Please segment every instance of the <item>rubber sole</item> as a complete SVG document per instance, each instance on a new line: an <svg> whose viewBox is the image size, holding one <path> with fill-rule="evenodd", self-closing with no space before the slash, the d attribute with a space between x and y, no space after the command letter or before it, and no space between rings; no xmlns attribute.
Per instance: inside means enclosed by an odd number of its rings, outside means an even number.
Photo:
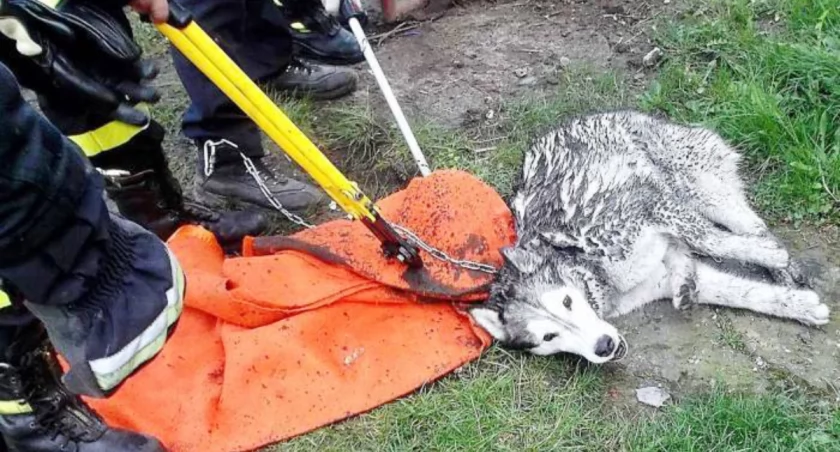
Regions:
<svg viewBox="0 0 840 452"><path fill-rule="evenodd" d="M320 52L317 48L309 46L299 41L293 41L293 45L295 54L303 58L314 60L326 64L338 66L350 66L364 62L365 60L364 55L360 50L356 58L348 58L333 56L331 54Z"/></svg>
<svg viewBox="0 0 840 452"><path fill-rule="evenodd" d="M220 195L216 193L210 192L197 184L193 191L193 198L208 207L223 208L229 208L235 206L240 206L263 209L273 212L278 212L273 206L254 203L238 197ZM329 201L325 195L321 195L320 201L302 207L290 208L286 208L291 212L297 214L301 214L306 212L310 209L317 207Z"/></svg>
<svg viewBox="0 0 840 452"><path fill-rule="evenodd" d="M281 87L273 84L269 84L276 90L297 98L307 98L320 101L327 100L334 100L346 96L356 90L357 82L355 79L354 82L350 84L345 84L331 90L323 91L317 91L295 88L289 88Z"/></svg>

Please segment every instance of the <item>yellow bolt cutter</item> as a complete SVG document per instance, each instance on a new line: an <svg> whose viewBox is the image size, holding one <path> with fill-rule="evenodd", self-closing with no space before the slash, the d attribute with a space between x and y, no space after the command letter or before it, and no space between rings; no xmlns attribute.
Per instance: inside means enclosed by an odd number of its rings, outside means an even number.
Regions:
<svg viewBox="0 0 840 452"><path fill-rule="evenodd" d="M360 189L357 184L346 178L295 125L280 109L214 41L193 19L188 11L175 2L169 1L170 15L167 24L155 24L156 28L188 59L258 125L272 140L316 181L338 205L354 219L359 220L381 241L383 253L389 258L394 257L413 268L423 267L422 261L416 247L400 236L388 222L382 218L375 205Z"/></svg>

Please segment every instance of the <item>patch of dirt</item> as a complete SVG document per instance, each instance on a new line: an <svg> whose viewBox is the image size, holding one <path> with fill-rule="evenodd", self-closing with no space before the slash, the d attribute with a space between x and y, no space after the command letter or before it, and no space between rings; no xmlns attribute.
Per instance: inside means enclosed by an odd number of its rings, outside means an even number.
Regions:
<svg viewBox="0 0 840 452"><path fill-rule="evenodd" d="M440 19L421 23L415 28L393 35L374 50L400 104L407 116L429 118L440 124L456 127L488 113L503 99L509 100L525 93L532 95L555 91L559 74L568 66L586 66L598 69L624 70L640 68L642 58L652 47L647 38L652 19L663 11L664 4L623 0L599 1L574 0L550 1L525 0L521 1L472 1L465 5L452 8ZM375 79L368 73L364 86L357 95L357 102L372 95L371 103L385 105ZM375 46L378 40L371 34L371 40ZM383 113L390 119L390 113L384 108ZM640 71L639 81L646 76Z"/></svg>

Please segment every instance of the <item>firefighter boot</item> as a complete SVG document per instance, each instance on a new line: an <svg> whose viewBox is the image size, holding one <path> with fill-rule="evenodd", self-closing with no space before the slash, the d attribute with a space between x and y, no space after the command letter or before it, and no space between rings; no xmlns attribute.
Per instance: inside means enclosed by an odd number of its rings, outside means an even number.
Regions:
<svg viewBox="0 0 840 452"><path fill-rule="evenodd" d="M61 451L86 452L164 452L165 448L155 438L120 429L111 428L78 397L71 394L62 385L59 378L60 368L41 326L37 323L25 329L24 337L5 351L5 362L0 363L0 432L9 452L50 452Z"/></svg>

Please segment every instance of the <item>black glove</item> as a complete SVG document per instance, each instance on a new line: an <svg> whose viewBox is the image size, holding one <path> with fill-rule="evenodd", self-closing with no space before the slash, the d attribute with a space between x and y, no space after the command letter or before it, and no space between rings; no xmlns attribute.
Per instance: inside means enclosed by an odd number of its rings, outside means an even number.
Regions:
<svg viewBox="0 0 840 452"><path fill-rule="evenodd" d="M110 10L85 0L67 0L54 9L36 0L0 0L0 58L16 75L23 85L47 97L58 97L85 107L87 111L135 125L144 125L149 119L146 114L133 106L142 102L156 102L159 98L157 91L146 83L158 75L154 65L141 59L142 51L133 39L129 22L116 2Z"/></svg>

